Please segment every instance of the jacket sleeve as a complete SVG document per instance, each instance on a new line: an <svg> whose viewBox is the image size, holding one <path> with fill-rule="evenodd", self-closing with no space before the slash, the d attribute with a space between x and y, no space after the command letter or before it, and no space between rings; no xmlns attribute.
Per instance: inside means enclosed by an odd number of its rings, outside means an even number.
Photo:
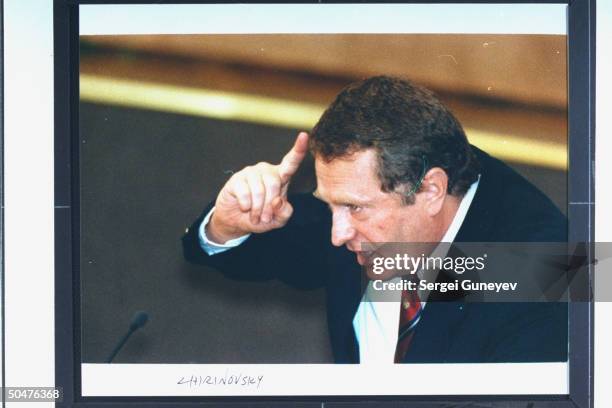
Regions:
<svg viewBox="0 0 612 408"><path fill-rule="evenodd" d="M298 194L287 197L294 208L294 213L285 227L262 234L253 234L244 242L236 247L215 255L208 255L200 246L198 231L200 224L213 205L209 205L187 230L182 240L185 259L191 263L212 267L232 279L259 281L277 279L300 289L312 289L324 286L327 281L328 268L326 258L330 245L331 218L328 209L322 202L307 194Z"/></svg>

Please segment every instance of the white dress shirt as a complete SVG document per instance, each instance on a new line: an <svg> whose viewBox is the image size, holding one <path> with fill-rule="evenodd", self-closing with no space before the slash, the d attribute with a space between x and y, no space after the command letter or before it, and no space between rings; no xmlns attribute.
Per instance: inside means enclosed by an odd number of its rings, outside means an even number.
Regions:
<svg viewBox="0 0 612 408"><path fill-rule="evenodd" d="M398 335L401 291L397 290L385 297L385 301L370 301L373 297L374 289L370 281L365 291L353 320L353 325L359 345L360 363L365 364L393 364ZM200 225L198 233L200 245L207 254L212 255L223 252L239 245L249 238L249 234L230 240L223 244L216 243L208 239L205 232L205 228L214 212L214 206L205 217ZM464 196L452 221L441 242L453 242L464 220L477 189L479 182L479 178L470 187ZM401 278L397 277L390 281L399 282ZM421 305L425 307L425 301ZM436 254L442 256L447 254Z"/></svg>

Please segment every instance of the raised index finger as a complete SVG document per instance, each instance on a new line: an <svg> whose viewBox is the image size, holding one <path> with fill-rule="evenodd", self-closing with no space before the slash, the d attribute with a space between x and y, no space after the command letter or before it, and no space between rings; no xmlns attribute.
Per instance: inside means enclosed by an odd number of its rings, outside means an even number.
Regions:
<svg viewBox="0 0 612 408"><path fill-rule="evenodd" d="M283 183L288 181L298 169L308 150L308 134L305 132L300 132L298 135L292 148L283 158L279 166L279 173Z"/></svg>

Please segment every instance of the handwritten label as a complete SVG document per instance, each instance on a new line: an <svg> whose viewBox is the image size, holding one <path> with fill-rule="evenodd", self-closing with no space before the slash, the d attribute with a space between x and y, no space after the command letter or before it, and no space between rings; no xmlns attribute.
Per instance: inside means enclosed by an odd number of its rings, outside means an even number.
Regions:
<svg viewBox="0 0 612 408"><path fill-rule="evenodd" d="M233 374L226 372L223 376L211 375L197 375L181 376L176 384L188 386L189 388L207 386L223 386L252 387L259 388L264 377L263 375L253 376L241 373Z"/></svg>

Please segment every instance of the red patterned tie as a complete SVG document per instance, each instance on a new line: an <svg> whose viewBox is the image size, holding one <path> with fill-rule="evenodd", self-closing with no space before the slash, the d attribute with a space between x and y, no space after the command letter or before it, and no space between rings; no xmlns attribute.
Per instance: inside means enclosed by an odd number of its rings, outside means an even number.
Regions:
<svg viewBox="0 0 612 408"><path fill-rule="evenodd" d="M414 330L420 318L422 310L422 306L420 300L416 291L403 290L401 298L399 326L398 339L394 362L397 363L401 363L409 347L414 334Z"/></svg>

